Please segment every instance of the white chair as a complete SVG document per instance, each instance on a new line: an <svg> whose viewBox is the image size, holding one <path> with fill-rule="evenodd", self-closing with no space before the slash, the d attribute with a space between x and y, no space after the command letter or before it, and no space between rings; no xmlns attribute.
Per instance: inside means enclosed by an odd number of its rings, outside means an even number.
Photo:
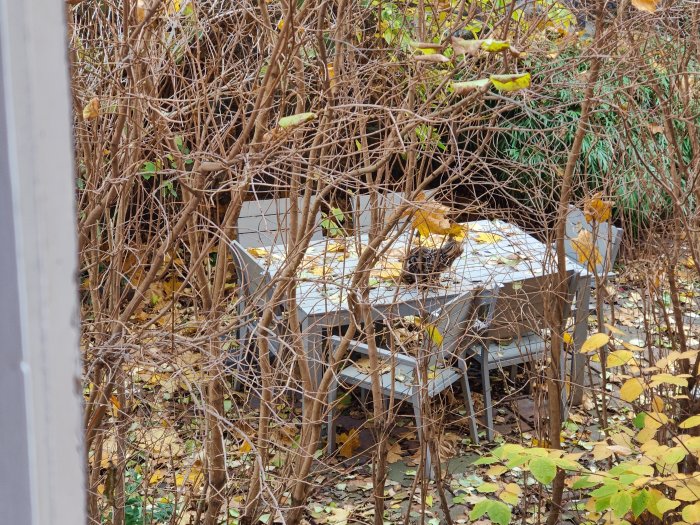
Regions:
<svg viewBox="0 0 700 525"><path fill-rule="evenodd" d="M482 318L476 323L474 330L478 332L478 342L467 350L480 367L487 427L487 437L489 441L493 440L494 433L493 402L491 392L490 372L495 369L510 368L510 377L514 380L516 366L544 359L547 353L545 314L545 302L548 293L553 293L556 275L548 275L506 285L499 290L483 292L479 304L478 312L483 312ZM567 275L567 295L565 302L564 319L568 318L578 282L578 275L571 270ZM565 367L562 365L562 380L565 376Z"/></svg>
<svg viewBox="0 0 700 525"><path fill-rule="evenodd" d="M241 208L237 228L237 240L244 248L268 246L279 244L286 244L287 236L291 226L290 213L290 199L286 198L278 199L260 200L256 199L244 202ZM314 222L315 227L312 233L311 240L318 240L323 239L320 212L315 215ZM298 219L301 220L301 212Z"/></svg>
<svg viewBox="0 0 700 525"><path fill-rule="evenodd" d="M430 353L428 357L429 373L427 379L419 373L420 360L404 353L378 347L377 352L381 360L390 364L391 370L381 374L381 389L383 396L388 398L393 392L394 398L412 403L420 443L424 442L423 421L421 409L422 396L434 397L458 381L461 382L464 399L470 421L470 429L473 440L478 444L478 437L472 399L466 372L466 364L462 355L467 337L472 311L473 295L469 293L453 299L437 311L431 314L428 322L442 337L442 344L437 348L430 337L425 337L427 348ZM332 452L335 447L335 413L334 406L339 382L349 387L356 386L362 389L371 390L372 386L371 374L352 363L339 371L337 377L330 387L328 398L329 403L328 426L328 451ZM365 343L354 340L350 344L350 352L368 355L369 350ZM342 337L332 336L330 341L334 349L342 342ZM428 451L426 470L430 473L430 456ZM456 360L458 368L451 366ZM397 378L403 378L400 382Z"/></svg>

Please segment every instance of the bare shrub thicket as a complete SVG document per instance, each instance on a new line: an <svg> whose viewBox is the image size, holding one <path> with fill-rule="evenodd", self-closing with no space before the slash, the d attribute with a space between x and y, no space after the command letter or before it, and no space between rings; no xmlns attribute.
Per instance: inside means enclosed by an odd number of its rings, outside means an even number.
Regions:
<svg viewBox="0 0 700 525"><path fill-rule="evenodd" d="M632 250L660 275L648 273L644 297L661 308L673 348L687 349L676 267L697 249L697 180L700 157L697 80L700 10L696 2L665 2L654 14L636 10L624 0L612 8L601 1L571 8L580 22L552 14L563 6L480 2L253 1L123 2L85 0L67 8L75 115L85 399L85 426L89 471L89 510L91 523L149 523L164 501L174 508L171 523L218 523L234 515L251 524L263 513L298 524L319 473L332 477L344 467L316 452L321 448L327 389L353 338L371 336L367 277L381 254L367 249L349 287L354 322L315 389L295 314L294 286L316 213L348 208L356 194L406 191L409 200L388 216L375 216L369 245L376 249L397 224L402 224L420 190L439 187L461 220L498 217L520 225L551 245L561 234L563 210L599 190L615 203ZM291 197L289 253L257 313L263 335L274 329L276 305L291 313L285 358L270 360L268 336L254 341L259 370L243 394L232 389L229 360L237 345L232 335L253 312L250 299L243 316L229 249L241 207L254 187L268 192L258 195ZM508 40L518 52L475 53L441 62L414 58L422 53L408 41L449 44L451 36L466 37L476 24L484 28L481 37ZM378 447L373 456L375 523L382 523L388 433L395 420L376 402L372 418ZM517 92L477 89L455 95L451 82L525 71L532 72L531 88ZM279 118L309 112L315 115L299 126L279 127ZM696 397L679 402L686 414L698 409ZM141 502L150 502L149 513L133 517ZM560 414L552 414L552 432L558 432ZM698 360L683 365L697 377ZM288 407L304 398L303 414ZM670 293L670 302L658 301L662 289ZM430 446L440 442L437 422ZM636 237L644 239L643 250L632 246ZM598 328L607 321L599 308Z"/></svg>

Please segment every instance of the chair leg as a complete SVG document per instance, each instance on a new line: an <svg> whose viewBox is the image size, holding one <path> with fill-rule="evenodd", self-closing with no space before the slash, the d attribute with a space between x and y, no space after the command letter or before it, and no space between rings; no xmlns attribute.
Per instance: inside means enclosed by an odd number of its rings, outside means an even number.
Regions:
<svg viewBox="0 0 700 525"><path fill-rule="evenodd" d="M515 383L517 376L517 365L513 365L510 367L509 374L509 378L511 383L515 384Z"/></svg>
<svg viewBox="0 0 700 525"><path fill-rule="evenodd" d="M420 393L418 392L411 397L411 401L413 408L416 421L416 426L421 448L425 445L426 454L425 465L425 470L430 480L433 479L433 475L431 462L430 449L425 439L425 434L423 430L423 421L421 407Z"/></svg>
<svg viewBox="0 0 700 525"><path fill-rule="evenodd" d="M468 379L465 374L462 378L462 388L465 405L469 419L470 434L475 445L479 445L480 443L478 432L476 415Z"/></svg>
<svg viewBox="0 0 700 525"><path fill-rule="evenodd" d="M338 384L336 380L333 380L329 388L328 397L328 403L329 407L328 414L327 443L327 452L329 455L333 453L335 449L336 443L335 415L335 410L334 406L337 398L337 392Z"/></svg>
<svg viewBox="0 0 700 525"><path fill-rule="evenodd" d="M467 412L469 418L470 432L473 442L477 445L479 445L478 429L477 426L476 413L472 398L466 366L466 364L460 359L459 364L462 374L461 381L462 391Z"/></svg>
<svg viewBox="0 0 700 525"><path fill-rule="evenodd" d="M487 359L483 359L481 364L482 380L482 386L484 393L484 402L486 414L487 432L487 440L492 441L494 437L494 425L493 410L491 394L490 377Z"/></svg>

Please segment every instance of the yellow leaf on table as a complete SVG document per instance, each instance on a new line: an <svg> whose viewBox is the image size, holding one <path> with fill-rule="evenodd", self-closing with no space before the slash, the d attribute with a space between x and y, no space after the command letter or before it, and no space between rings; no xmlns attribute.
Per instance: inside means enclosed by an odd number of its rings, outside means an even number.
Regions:
<svg viewBox="0 0 700 525"><path fill-rule="evenodd" d="M582 263L587 263L589 271L594 271L597 265L601 264L603 262L603 258L594 242L593 236L591 232L583 228L579 233L576 238L571 239L571 244L578 257L578 261Z"/></svg>
<svg viewBox="0 0 700 525"><path fill-rule="evenodd" d="M604 346L608 344L609 340L609 335L602 333L597 333L592 335L585 341L581 347L580 352L583 353L590 353L599 349Z"/></svg>
<svg viewBox="0 0 700 525"><path fill-rule="evenodd" d="M269 253L268 249L256 247L254 248L249 248L247 249L248 253L254 257L258 258L262 258L266 257Z"/></svg>
<svg viewBox="0 0 700 525"><path fill-rule="evenodd" d="M338 452L341 457L348 458L353 457L356 449L360 447L360 434L355 428L348 433L342 433L338 435L337 440L340 445Z"/></svg>
<svg viewBox="0 0 700 525"><path fill-rule="evenodd" d="M531 83L531 77L530 73L524 73L520 74L496 75L490 75L490 79L495 88L500 91L507 92L512 92L528 88Z"/></svg>
<svg viewBox="0 0 700 525"><path fill-rule="evenodd" d="M632 0L632 5L636 8L642 11L653 13L656 11L657 3L658 5L658 0Z"/></svg>
<svg viewBox="0 0 700 525"><path fill-rule="evenodd" d="M458 241L462 241L466 236L468 232L468 225L466 224L453 223L450 228L448 235L451 235L454 239Z"/></svg>
<svg viewBox="0 0 700 525"><path fill-rule="evenodd" d="M413 227L418 230L421 236L427 237L431 234L438 234L445 235L449 233L452 226L446 215L450 210L448 207L433 201L421 202L417 210L407 212L413 215Z"/></svg>
<svg viewBox="0 0 700 525"><path fill-rule="evenodd" d="M584 202L584 208L583 212L586 220L589 224L594 221L598 223L607 222L611 217L611 212L613 203L610 201L604 201L602 198L602 194L598 193Z"/></svg>
<svg viewBox="0 0 700 525"><path fill-rule="evenodd" d="M380 266L373 268L370 273L370 277L385 280L398 280L402 273L403 264L399 261L384 261Z"/></svg>
<svg viewBox="0 0 700 525"><path fill-rule="evenodd" d="M475 236L475 241L484 244L494 244L499 242L505 238L500 235L492 233L482 232Z"/></svg>
<svg viewBox="0 0 700 525"><path fill-rule="evenodd" d="M99 99L100 98L94 97L84 106L82 113L84 120L89 120L97 118L99 115L100 106Z"/></svg>
<svg viewBox="0 0 700 525"><path fill-rule="evenodd" d="M620 390L620 395L621 399L627 402L632 402L639 398L644 390L644 385L639 378L632 378L625 381Z"/></svg>

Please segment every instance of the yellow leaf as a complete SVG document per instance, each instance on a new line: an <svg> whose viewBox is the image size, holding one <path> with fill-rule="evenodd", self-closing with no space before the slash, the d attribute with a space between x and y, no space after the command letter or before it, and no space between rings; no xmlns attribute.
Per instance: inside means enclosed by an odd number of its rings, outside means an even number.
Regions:
<svg viewBox="0 0 700 525"><path fill-rule="evenodd" d="M82 114L84 120L89 120L97 118L99 115L100 106L99 99L100 98L94 97L87 103L83 109Z"/></svg>
<svg viewBox="0 0 700 525"><path fill-rule="evenodd" d="M634 357L631 351L625 350L617 350L612 352L607 356L606 363L606 367L615 367L624 365Z"/></svg>
<svg viewBox="0 0 700 525"><path fill-rule="evenodd" d="M138 23L140 23L144 21L146 13L146 1L144 0L137 0L136 13L136 19Z"/></svg>
<svg viewBox="0 0 700 525"><path fill-rule="evenodd" d="M684 521L690 524L695 524L700 523L700 503L694 503L696 504L686 506L682 511L682 517Z"/></svg>
<svg viewBox="0 0 700 525"><path fill-rule="evenodd" d="M608 330L610 330L613 334L618 335L625 335L623 331L616 327L610 324L606 323L605 326Z"/></svg>
<svg viewBox="0 0 700 525"><path fill-rule="evenodd" d="M682 387L688 387L688 381L686 377L679 376L675 376L670 374L664 373L660 374L656 374L651 376L651 381L650 386L654 387L663 384L670 384Z"/></svg>
<svg viewBox="0 0 700 525"><path fill-rule="evenodd" d="M632 402L640 397L644 390L644 385L639 378L632 378L625 381L620 390L620 395L621 399L627 402Z"/></svg>
<svg viewBox="0 0 700 525"><path fill-rule="evenodd" d="M496 40L490 38L481 41L480 47L484 50L493 53L499 52L510 48L510 43L506 41L502 41Z"/></svg>
<svg viewBox="0 0 700 525"><path fill-rule="evenodd" d="M700 425L700 415L696 415L690 417L681 423L680 422L679 427L684 429L696 427L696 426Z"/></svg>
<svg viewBox="0 0 700 525"><path fill-rule="evenodd" d="M399 261L385 261L379 266L371 270L370 277L385 280L396 280L400 278L402 271L402 263Z"/></svg>
<svg viewBox="0 0 700 525"><path fill-rule="evenodd" d="M524 89L530 87L531 79L530 73L525 73L521 74L499 75L491 75L490 79L496 89L500 91L508 92L512 92Z"/></svg>
<svg viewBox="0 0 700 525"><path fill-rule="evenodd" d="M433 342L436 346L440 346L443 341L443 337L439 330L433 325L429 323L421 323L427 333Z"/></svg>
<svg viewBox="0 0 700 525"><path fill-rule="evenodd" d="M596 245L595 245L593 236L591 232L585 229L581 229L577 237L571 240L571 245L577 255L579 262L588 264L589 271L593 272L597 265L601 264L603 261L602 257Z"/></svg>
<svg viewBox="0 0 700 525"><path fill-rule="evenodd" d="M157 469L157 470L153 472L153 473L149 479L149 484L156 484L160 482L165 476L166 474L165 470L161 469Z"/></svg>
<svg viewBox="0 0 700 525"><path fill-rule="evenodd" d="M667 498L663 498L656 502L656 507L661 514L663 514L670 510L677 508L681 503L678 501L671 500Z"/></svg>
<svg viewBox="0 0 700 525"><path fill-rule="evenodd" d="M436 234L445 235L450 233L452 225L445 215L451 210L448 207L433 201L421 202L418 209L406 213L413 213L413 227L418 230L422 237L427 237L431 234Z"/></svg>
<svg viewBox="0 0 700 525"><path fill-rule="evenodd" d="M632 0L632 5L636 8L642 11L653 13L656 11L656 7L658 3L658 0Z"/></svg>
<svg viewBox="0 0 700 525"><path fill-rule="evenodd" d="M508 468L502 465L492 465L486 472L486 474L493 477L497 477L503 474L509 470Z"/></svg>
<svg viewBox="0 0 700 525"><path fill-rule="evenodd" d="M581 353L590 353L599 349L604 346L608 344L609 340L609 335L602 333L597 333L590 336L583 344L581 348Z"/></svg>
<svg viewBox="0 0 700 525"><path fill-rule="evenodd" d="M355 428L348 433L343 433L339 434L337 440L340 445L338 452L341 457L348 458L353 457L356 449L360 447L360 434Z"/></svg>
<svg viewBox="0 0 700 525"><path fill-rule="evenodd" d="M563 339L564 343L569 345L574 343L572 342L574 342L572 334L568 332L565 332L563 335Z"/></svg>
<svg viewBox="0 0 700 525"><path fill-rule="evenodd" d="M252 448L251 444L247 441L249 440L244 440L242 444L239 446L238 453L243 454L251 452Z"/></svg>
<svg viewBox="0 0 700 525"><path fill-rule="evenodd" d="M590 223L594 221L598 223L602 223L606 222L611 218L612 202L602 200L602 194L597 193L584 203L584 215L587 222Z"/></svg>
<svg viewBox="0 0 700 525"><path fill-rule="evenodd" d="M654 438L658 429L656 428L644 426L646 427L638 433L635 438L638 442L644 444L648 442Z"/></svg>
<svg viewBox="0 0 700 525"><path fill-rule="evenodd" d="M468 232L468 225L464 224L453 223L450 228L448 235L452 236L456 241L462 241L466 236Z"/></svg>
<svg viewBox="0 0 700 525"><path fill-rule="evenodd" d="M478 234L475 238L476 242L484 244L494 244L499 242L503 240L503 236L496 234L483 232Z"/></svg>
<svg viewBox="0 0 700 525"><path fill-rule="evenodd" d="M266 257L269 253L267 249L263 248L256 247L254 248L248 248L247 251L254 257L258 258L262 258Z"/></svg>

